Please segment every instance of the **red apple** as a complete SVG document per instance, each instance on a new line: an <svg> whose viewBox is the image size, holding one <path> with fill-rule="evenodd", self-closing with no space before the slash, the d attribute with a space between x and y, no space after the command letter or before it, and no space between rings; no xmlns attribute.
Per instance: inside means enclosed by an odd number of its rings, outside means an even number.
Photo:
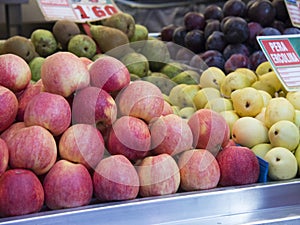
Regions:
<svg viewBox="0 0 300 225"><path fill-rule="evenodd" d="M6 130L1 133L0 137L6 142L8 142L10 138L14 137L17 131L22 128L26 127L25 123L23 122L16 122L14 123L7 128Z"/></svg>
<svg viewBox="0 0 300 225"><path fill-rule="evenodd" d="M19 103L18 107L17 118L16 116L17 121L23 121L24 119L24 115L25 109L29 101L36 95L43 91L43 85L41 80L40 80L35 83L30 83L24 90L17 98Z"/></svg>
<svg viewBox="0 0 300 225"><path fill-rule="evenodd" d="M205 149L194 149L183 152L179 157L178 164L180 171L181 182L180 186L183 190L187 191L191 191L209 189L217 187L220 179L220 169L218 163L216 159L212 154L212 153Z"/></svg>
<svg viewBox="0 0 300 225"><path fill-rule="evenodd" d="M161 116L164 108L164 101L162 93L158 87L153 84L149 82L140 80L137 80L130 83L127 87L123 88L116 98L116 102L118 106L120 115L131 116L137 117L149 122L153 119Z"/></svg>
<svg viewBox="0 0 300 225"><path fill-rule="evenodd" d="M102 135L98 129L91 125L87 124L74 124L65 131L60 138L58 148L60 157L69 161L83 164L88 169L94 169L102 158L105 150L104 141Z"/></svg>
<svg viewBox="0 0 300 225"><path fill-rule="evenodd" d="M93 175L93 181L95 197L101 201L110 201L127 200L136 198L139 192L139 178L137 172L135 168L132 164L125 156L121 155L113 155L101 160L97 166Z"/></svg>
<svg viewBox="0 0 300 225"><path fill-rule="evenodd" d="M0 217L18 216L33 213L39 212L42 208L44 201L44 192L43 187L40 181L37 177L32 171L24 169L8 169L0 178Z"/></svg>
<svg viewBox="0 0 300 225"><path fill-rule="evenodd" d="M179 187L180 183L180 177L179 168L176 162L173 157L168 154L159 154L161 155L151 156L145 157L137 167L137 171L139 176L140 184L140 189L139 193L142 197L157 196L172 194L176 193Z"/></svg>
<svg viewBox="0 0 300 225"><path fill-rule="evenodd" d="M93 64L93 60L90 59L86 57L80 57L79 56L80 60L86 65L87 69L92 62Z"/></svg>
<svg viewBox="0 0 300 225"><path fill-rule="evenodd" d="M193 135L191 130L189 126L185 120L179 116L172 114L160 117L152 123L150 127L151 139L151 148L155 154L159 154L166 153L172 155L174 155L190 149L192 148L193 140Z"/></svg>
<svg viewBox="0 0 300 225"><path fill-rule="evenodd" d="M107 149L111 155L121 154L127 157L131 161L135 161L144 158L149 153L151 145L151 137L149 129L146 123L142 120L138 118L130 116L123 116L118 118L112 126L109 133L107 144Z"/></svg>
<svg viewBox="0 0 300 225"><path fill-rule="evenodd" d="M71 208L76 207L87 205L89 204L92 198L93 192L93 187L92 178L90 174L84 165L80 164L73 163L69 161L65 160L58 160L55 164L46 175L43 181L43 185L45 194L45 204L51 209Z"/></svg>
<svg viewBox="0 0 300 225"><path fill-rule="evenodd" d="M65 98L60 95L47 92L41 92L34 96L27 106L24 113L24 121L26 126L38 125L43 127L47 129L55 136L62 134L69 126L71 121L71 110L70 106L68 102Z"/></svg>
<svg viewBox="0 0 300 225"><path fill-rule="evenodd" d="M73 123L84 123L94 125L98 127L105 127L109 126L116 120L117 116L117 106L114 99L104 90L100 88L94 87L87 87L79 91L78 91L74 97L72 105L72 119Z"/></svg>
<svg viewBox="0 0 300 225"><path fill-rule="evenodd" d="M11 138L7 141L7 145L9 150L9 166L12 168L21 168L30 169L38 175L44 174L52 167L56 160L57 156L57 148L55 140L53 136L49 131L44 128L40 126L30 126L19 129L15 134L13 138Z"/></svg>
<svg viewBox="0 0 300 225"><path fill-rule="evenodd" d="M91 82L91 85L102 89L110 93L118 91L127 86L130 82L130 74L126 66L119 60L113 57L106 55L108 56L102 57L101 57L96 60L89 66L89 70Z"/></svg>
<svg viewBox="0 0 300 225"><path fill-rule="evenodd" d="M215 156L223 146L225 146L229 140L230 136L230 131L229 126L223 116L216 112L210 109L199 109L189 118L188 123L192 131L193 135L193 144L194 148L203 149L207 149Z"/></svg>
<svg viewBox="0 0 300 225"><path fill-rule="evenodd" d="M58 94L66 97L70 96L73 92L89 85L90 79L88 70L86 66L79 57L72 53L68 52L56 52L46 58L42 65L41 70L41 78L45 88L45 90L51 93Z"/></svg>
<svg viewBox="0 0 300 225"><path fill-rule="evenodd" d="M9 159L9 155L8 148L6 142L2 139L0 137L0 178L1 176L6 170L8 166Z"/></svg>
<svg viewBox="0 0 300 225"><path fill-rule="evenodd" d="M216 158L219 164L221 175L219 185L223 186L227 186L242 185L254 183L258 181L260 171L259 162L254 152L250 149L246 147L240 146L229 146L220 151L217 155Z"/></svg>
<svg viewBox="0 0 300 225"><path fill-rule="evenodd" d="M13 92L9 89L5 87L0 85L0 106L1 104L0 111L0 132L4 131L7 128L14 122L17 114L18 108L18 102L17 98ZM0 66L1 68L1 64Z"/></svg>
<svg viewBox="0 0 300 225"><path fill-rule="evenodd" d="M14 92L18 92L24 89L29 83L31 79L31 71L29 66L25 60L19 56L18 56L14 54L3 54L1 55L0 56L0 85L1 85L8 88L9 89Z"/></svg>

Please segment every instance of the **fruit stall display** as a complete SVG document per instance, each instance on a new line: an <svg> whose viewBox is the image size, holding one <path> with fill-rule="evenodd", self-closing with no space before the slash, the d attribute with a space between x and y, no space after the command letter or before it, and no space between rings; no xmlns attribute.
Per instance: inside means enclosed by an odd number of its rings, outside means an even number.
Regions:
<svg viewBox="0 0 300 225"><path fill-rule="evenodd" d="M131 15L121 12L101 21L85 24L84 30L77 24L67 20L60 20L55 23L52 30L36 29L29 38L17 35L0 41L0 224L31 224L35 221L40 224L59 224L68 221L75 224L88 219L85 223L126 224L139 220L138 224L177 222L181 224L220 223L237 224L252 220L277 218L295 216L299 211L298 184L300 159L300 91L287 91L281 83L271 65L266 59L256 40L257 35L298 34L300 30L292 26L283 1L277 0L248 1L228 0L223 7L212 4L207 6L204 12L188 12L183 19L183 25L170 25L163 28L159 36L151 36L146 27L137 23ZM277 214L271 217L270 209Z"/></svg>

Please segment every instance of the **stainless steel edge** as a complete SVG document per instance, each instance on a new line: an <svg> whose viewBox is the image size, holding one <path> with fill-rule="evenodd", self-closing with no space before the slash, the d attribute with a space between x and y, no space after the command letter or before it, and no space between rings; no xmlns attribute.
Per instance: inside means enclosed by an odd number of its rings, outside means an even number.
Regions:
<svg viewBox="0 0 300 225"><path fill-rule="evenodd" d="M191 192L179 193L167 196L144 198L138 198L133 200L107 203L97 203L87 206L70 209L48 211L22 216L0 219L0 224L29 225L51 225L70 224L74 225L81 224L100 224L111 225L136 224L140 225L147 224L163 224L167 225L172 224L198 224L220 224L224 225L245 224L284 224L296 224L300 223L300 179L295 179L290 181L261 183L241 186L221 188Z"/></svg>

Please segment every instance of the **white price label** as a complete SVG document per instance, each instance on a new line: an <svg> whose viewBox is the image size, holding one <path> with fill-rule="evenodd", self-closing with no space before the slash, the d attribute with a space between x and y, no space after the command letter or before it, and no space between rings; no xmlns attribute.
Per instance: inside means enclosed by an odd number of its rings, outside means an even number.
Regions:
<svg viewBox="0 0 300 225"><path fill-rule="evenodd" d="M287 8L289 16L294 27L300 27L300 0L285 0L285 4Z"/></svg>
<svg viewBox="0 0 300 225"><path fill-rule="evenodd" d="M46 20L49 21L64 19L73 20L71 21L82 23L89 21L95 21L103 19L109 17L114 14L120 11L116 5L113 0L37 0L39 6Z"/></svg>

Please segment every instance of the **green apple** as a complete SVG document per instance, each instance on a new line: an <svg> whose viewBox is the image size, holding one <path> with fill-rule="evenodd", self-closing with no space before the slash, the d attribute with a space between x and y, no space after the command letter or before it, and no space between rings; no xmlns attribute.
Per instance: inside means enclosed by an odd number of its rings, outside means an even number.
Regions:
<svg viewBox="0 0 300 225"><path fill-rule="evenodd" d="M216 67L210 67L208 68L202 72L199 83L202 89L203 88L208 87L212 87L218 89L219 91L220 87L220 86L226 76L225 74L220 68Z"/></svg>
<svg viewBox="0 0 300 225"><path fill-rule="evenodd" d="M300 91L295 91L291 92L288 92L286 95L286 99L291 102L292 106L293 105L295 109L300 110Z"/></svg>
<svg viewBox="0 0 300 225"><path fill-rule="evenodd" d="M38 56L38 57L33 58L29 63L29 65L31 72L32 75L31 78L32 81L38 81L41 77L41 67L43 63L45 60L45 58L43 57Z"/></svg>
<svg viewBox="0 0 300 225"><path fill-rule="evenodd" d="M258 144L252 147L251 149L255 154L257 156L261 158L264 158L265 154L271 149L274 147L269 143L261 143L259 144Z"/></svg>
<svg viewBox="0 0 300 225"><path fill-rule="evenodd" d="M295 150L299 143L300 138L299 129L293 122L286 120L282 120L273 124L269 129L268 134L270 142L274 147L283 147L288 149L291 151Z"/></svg>
<svg viewBox="0 0 300 225"><path fill-rule="evenodd" d="M52 54L57 51L58 47L58 44L53 33L51 31L44 29L35 29L31 34L30 39L33 44L35 48L35 51L42 57L46 57Z"/></svg>
<svg viewBox="0 0 300 225"><path fill-rule="evenodd" d="M246 147L251 148L256 145L262 143L267 143L269 142L268 131L267 127L259 120L253 117L241 117L233 124L232 129L232 138L236 143Z"/></svg>
<svg viewBox="0 0 300 225"><path fill-rule="evenodd" d="M206 88L201 88L196 94L193 99L194 104L197 109L201 109L204 108L208 101L211 100L215 98L220 98L221 96L220 92L218 89L211 87L204 87Z"/></svg>
<svg viewBox="0 0 300 225"><path fill-rule="evenodd" d="M219 114L223 116L227 123L230 129L230 134L232 138L232 128L234 123L240 118L236 113L234 110L226 110L218 113L221 113Z"/></svg>
<svg viewBox="0 0 300 225"><path fill-rule="evenodd" d="M236 90L231 93L231 98L234 110L235 110L237 114L241 117L247 116L254 117L259 113L260 113L263 107L264 107L264 103L262 95L260 94L258 90L252 87L245 87L240 89Z"/></svg>
<svg viewBox="0 0 300 225"><path fill-rule="evenodd" d="M269 102L266 107L265 114L265 125L269 128L275 123L281 120L288 120L292 122L294 121L295 113L295 109L294 107L286 98L282 97L275 97L277 98L272 98Z"/></svg>
<svg viewBox="0 0 300 225"><path fill-rule="evenodd" d="M79 34L72 36L68 43L67 50L72 53L78 56L79 57L86 57L90 59L92 59L95 55L97 51L97 47L96 43L91 37L86 34Z"/></svg>
<svg viewBox="0 0 300 225"><path fill-rule="evenodd" d="M204 108L206 109L210 109L214 111L219 112L230 110L233 110L233 105L231 100L226 98L220 97L219 98L215 98L208 101Z"/></svg>
<svg viewBox="0 0 300 225"><path fill-rule="evenodd" d="M268 162L269 166L268 171L268 175L270 179L275 181L282 180L288 180L296 177L298 169L298 165L297 160L295 156L289 149L282 147L274 147L268 151L264 157L264 160Z"/></svg>

